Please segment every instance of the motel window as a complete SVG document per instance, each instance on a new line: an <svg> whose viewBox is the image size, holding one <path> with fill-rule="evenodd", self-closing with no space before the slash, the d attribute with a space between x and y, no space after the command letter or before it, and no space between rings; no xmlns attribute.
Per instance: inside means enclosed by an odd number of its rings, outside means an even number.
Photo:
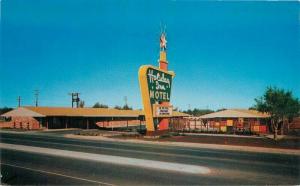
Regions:
<svg viewBox="0 0 300 186"><path fill-rule="evenodd" d="M53 124L59 123L58 122L57 118L53 117Z"/></svg>

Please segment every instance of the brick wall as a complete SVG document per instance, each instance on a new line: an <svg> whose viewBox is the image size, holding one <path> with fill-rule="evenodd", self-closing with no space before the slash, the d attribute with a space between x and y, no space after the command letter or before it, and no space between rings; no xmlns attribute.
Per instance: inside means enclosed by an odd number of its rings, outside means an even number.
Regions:
<svg viewBox="0 0 300 186"><path fill-rule="evenodd" d="M120 127L127 127L127 123L128 121L128 126L138 126L140 125L140 120L121 120L117 121L102 121L96 122L96 125L99 127L103 128ZM141 123L143 125L146 123L143 121Z"/></svg>
<svg viewBox="0 0 300 186"><path fill-rule="evenodd" d="M40 126L39 121L34 118L30 117L13 117L12 116L11 121L3 122L0 123L0 128L13 128L22 129L33 130L40 129Z"/></svg>

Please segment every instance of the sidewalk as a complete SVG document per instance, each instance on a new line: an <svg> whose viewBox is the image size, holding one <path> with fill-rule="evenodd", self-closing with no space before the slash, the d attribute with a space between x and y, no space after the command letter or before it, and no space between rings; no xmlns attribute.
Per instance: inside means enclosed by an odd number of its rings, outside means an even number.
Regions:
<svg viewBox="0 0 300 186"><path fill-rule="evenodd" d="M300 156L300 150L296 149L285 149L275 148L255 147L247 146L225 145L213 144L197 143L181 142L159 141L149 141L134 139L123 139L109 138L101 136L84 136L69 134L65 135L66 138L80 139L87 140L106 141L126 143L144 144L153 145L169 146L174 147L196 148L197 149L210 149L221 150L219 149L233 151L250 152L267 153L276 154L280 154L295 155Z"/></svg>

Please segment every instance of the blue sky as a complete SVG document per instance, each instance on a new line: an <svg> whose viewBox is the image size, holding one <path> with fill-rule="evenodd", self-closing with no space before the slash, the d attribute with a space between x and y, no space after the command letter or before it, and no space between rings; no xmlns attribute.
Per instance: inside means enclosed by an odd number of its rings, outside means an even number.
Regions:
<svg viewBox="0 0 300 186"><path fill-rule="evenodd" d="M222 108L248 108L254 104L254 98L262 95L266 87L271 85L293 91L295 96L300 97L300 7L298 2L231 2L209 1L150 1L58 0L1 0L1 18L0 107L5 106L14 107L18 104L16 98L20 95L22 99L22 105L34 105L34 89L40 89L40 106L71 106L69 92L80 92L87 106L92 106L96 101L111 106L124 105L124 96L127 96L129 105L138 108L142 107L137 75L139 66L146 64L157 65L159 50L159 41L160 25L165 23L167 32L169 69L175 71L176 75L174 80L171 99L174 106L183 109L190 107L217 109Z"/></svg>

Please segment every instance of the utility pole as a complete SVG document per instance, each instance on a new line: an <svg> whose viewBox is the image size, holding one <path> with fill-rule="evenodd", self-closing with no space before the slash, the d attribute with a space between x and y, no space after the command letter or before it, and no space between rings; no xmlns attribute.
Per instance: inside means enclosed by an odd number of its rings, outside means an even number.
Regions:
<svg viewBox="0 0 300 186"><path fill-rule="evenodd" d="M76 103L76 108L80 107L79 106L79 100L80 102L79 94L81 94L76 92L74 93L69 93L70 96L71 94L72 100L72 109L74 107L74 103Z"/></svg>
<svg viewBox="0 0 300 186"><path fill-rule="evenodd" d="M126 107L127 105L127 96L124 96L124 100Z"/></svg>
<svg viewBox="0 0 300 186"><path fill-rule="evenodd" d="M35 106L38 107L38 101L39 95L39 91L37 88L34 92L36 93L34 93L35 97Z"/></svg>
<svg viewBox="0 0 300 186"><path fill-rule="evenodd" d="M22 106L21 105L21 96L18 96L17 100L18 102L18 107Z"/></svg>

